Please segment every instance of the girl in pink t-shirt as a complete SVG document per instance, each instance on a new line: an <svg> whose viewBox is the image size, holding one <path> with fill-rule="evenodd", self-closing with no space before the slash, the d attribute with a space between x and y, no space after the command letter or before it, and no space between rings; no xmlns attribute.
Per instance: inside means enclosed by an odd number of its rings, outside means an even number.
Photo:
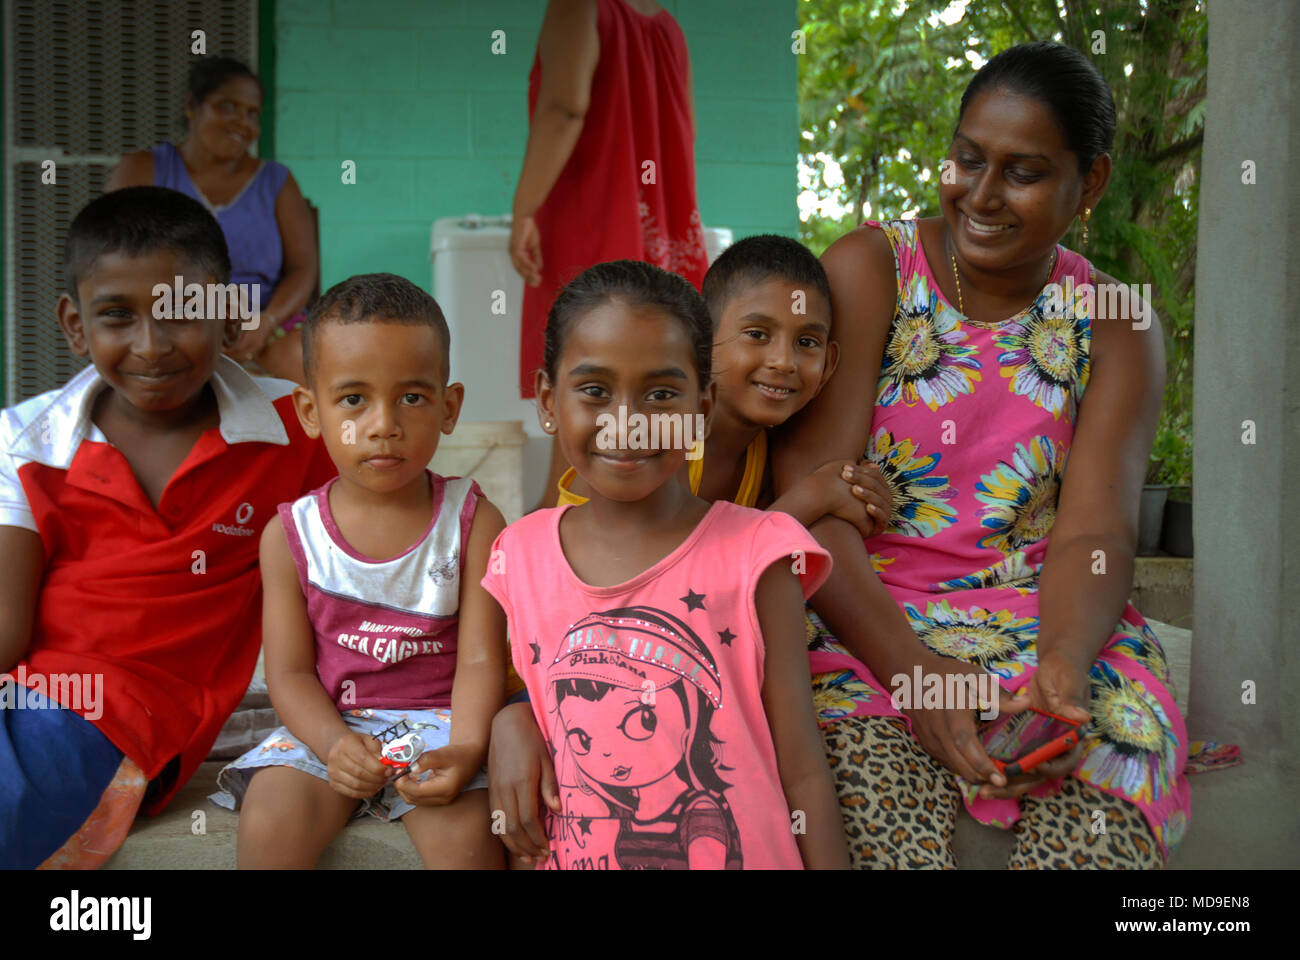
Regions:
<svg viewBox="0 0 1300 960"><path fill-rule="evenodd" d="M588 503L532 513L503 531L495 542L483 585L500 603L508 618L514 666L525 682L559 780L559 803L547 811L547 868L633 869L848 867L842 822L807 691L809 680L801 602L829 573L828 556L793 518L719 502L709 505L677 480L693 438L711 414L715 390L710 380L711 324L704 301L684 279L642 262L618 261L592 267L563 290L551 309L537 394L542 422L592 493ZM509 847L516 806L492 795L490 803L506 812Z"/></svg>

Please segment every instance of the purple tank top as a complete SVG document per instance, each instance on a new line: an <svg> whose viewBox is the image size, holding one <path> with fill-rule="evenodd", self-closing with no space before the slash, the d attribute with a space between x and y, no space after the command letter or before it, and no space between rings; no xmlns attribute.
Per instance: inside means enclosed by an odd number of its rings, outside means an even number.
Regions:
<svg viewBox="0 0 1300 960"><path fill-rule="evenodd" d="M276 200L289 174L288 168L274 161L264 161L244 189L228 204L215 208L194 184L176 147L167 141L153 148L155 185L179 191L199 201L213 213L224 232L232 265L231 282L257 284L259 292L258 309L269 303L273 291L280 279L282 264L282 244L275 213Z"/></svg>

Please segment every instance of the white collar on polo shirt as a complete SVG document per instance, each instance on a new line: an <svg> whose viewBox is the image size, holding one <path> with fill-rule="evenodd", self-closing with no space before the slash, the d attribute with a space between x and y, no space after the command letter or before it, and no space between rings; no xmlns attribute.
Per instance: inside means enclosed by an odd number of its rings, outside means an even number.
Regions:
<svg viewBox="0 0 1300 960"><path fill-rule="evenodd" d="M27 421L9 446L8 453L15 457L60 469L69 468L81 440L108 441L90 418L94 399L107 385L94 366L90 365L76 375L59 391L49 391L6 412ZM291 393L294 385L288 381L252 376L228 356L220 355L210 381L217 401L220 420L220 433L228 444L256 441L288 446L289 436L272 401Z"/></svg>

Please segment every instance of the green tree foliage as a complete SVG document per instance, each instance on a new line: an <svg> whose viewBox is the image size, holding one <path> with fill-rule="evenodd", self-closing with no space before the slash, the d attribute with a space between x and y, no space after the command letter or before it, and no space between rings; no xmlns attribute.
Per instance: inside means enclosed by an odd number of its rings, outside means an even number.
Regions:
<svg viewBox="0 0 1300 960"><path fill-rule="evenodd" d="M1153 305L1163 321L1167 346L1168 386L1148 481L1190 484L1192 337L1198 194L1207 69L1207 12L1199 0L973 0L965 6L945 0L801 0L798 12L807 43L799 65L804 202L813 197L824 205L802 222L801 238L818 254L838 236L862 222L866 205L872 218L938 215L938 167L946 155L956 123L960 95L979 64L1015 43L1046 39L1066 43L1089 55L1113 91L1119 117L1109 190L1091 217L1086 255L1102 270L1125 282L1151 283ZM1063 242L1083 250L1077 225ZM827 216L826 205L847 208L843 216Z"/></svg>

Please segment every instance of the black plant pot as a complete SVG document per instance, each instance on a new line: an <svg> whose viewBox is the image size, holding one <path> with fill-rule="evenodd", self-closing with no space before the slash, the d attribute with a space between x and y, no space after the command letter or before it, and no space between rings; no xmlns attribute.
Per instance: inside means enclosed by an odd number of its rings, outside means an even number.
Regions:
<svg viewBox="0 0 1300 960"><path fill-rule="evenodd" d="M1192 557L1193 552L1192 504L1189 495L1185 500L1181 491L1176 497L1171 496L1165 503L1161 544L1163 550L1170 555L1180 557Z"/></svg>
<svg viewBox="0 0 1300 960"><path fill-rule="evenodd" d="M1166 500L1169 489L1167 485L1147 485L1142 490L1140 506L1137 556L1153 556L1159 552Z"/></svg>

